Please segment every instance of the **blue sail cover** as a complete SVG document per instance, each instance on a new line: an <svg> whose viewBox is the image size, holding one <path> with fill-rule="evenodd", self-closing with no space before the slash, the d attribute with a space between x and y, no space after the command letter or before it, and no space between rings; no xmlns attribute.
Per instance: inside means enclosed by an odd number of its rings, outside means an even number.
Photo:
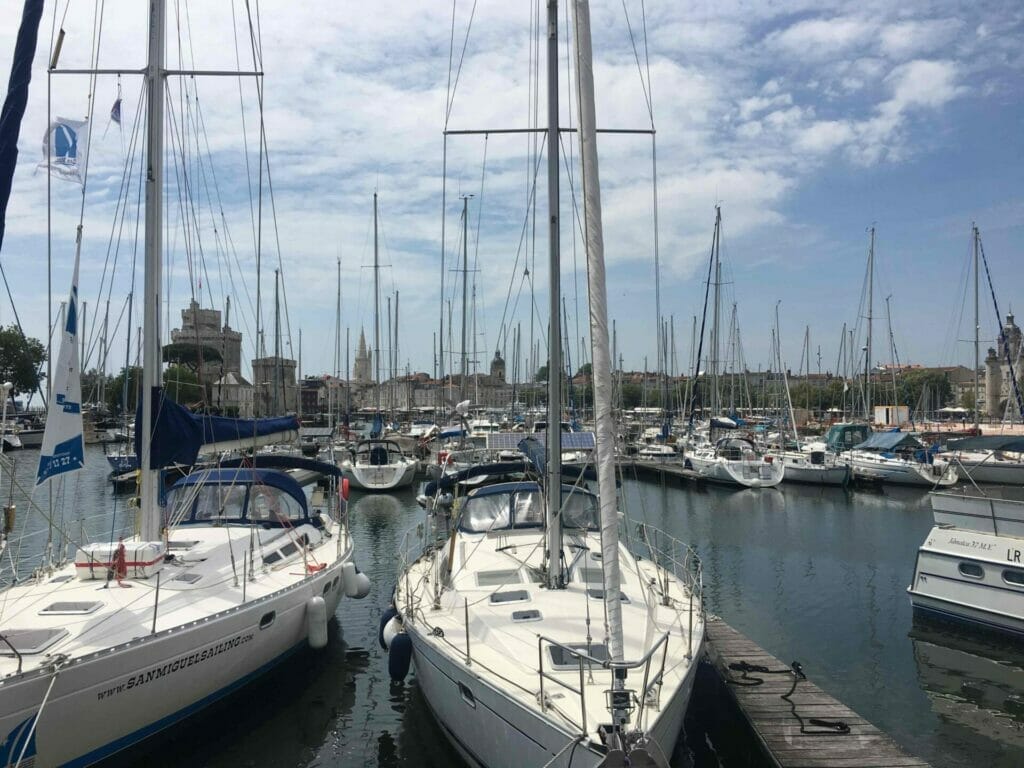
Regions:
<svg viewBox="0 0 1024 768"><path fill-rule="evenodd" d="M299 429L298 419L293 416L249 420L192 413L166 396L162 387L155 387L153 393L153 415L150 469L157 469L175 464L191 465L195 463L202 446L219 443L250 440ZM141 430L135 430L135 450L137 456L142 457ZM136 424L142 424L142 404L140 400L136 415Z"/></svg>
<svg viewBox="0 0 1024 768"><path fill-rule="evenodd" d="M381 414L377 413L374 417L369 435L371 439L376 439L382 437L383 433L383 420Z"/></svg>
<svg viewBox="0 0 1024 768"><path fill-rule="evenodd" d="M4 240L6 211L10 195L18 153L17 146L22 119L26 108L39 27L44 5L43 0L26 0L14 52L8 90L0 116L0 249Z"/></svg>

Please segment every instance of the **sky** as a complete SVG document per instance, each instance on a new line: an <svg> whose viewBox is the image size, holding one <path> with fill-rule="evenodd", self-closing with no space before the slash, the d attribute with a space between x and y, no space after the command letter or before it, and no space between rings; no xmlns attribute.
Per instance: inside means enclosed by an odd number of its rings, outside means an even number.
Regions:
<svg viewBox="0 0 1024 768"><path fill-rule="evenodd" d="M610 311L622 365L631 370L657 368L657 306L672 332L672 372L691 370L693 328L700 326L716 204L722 208L722 345L735 309L744 364L751 370L773 367L772 331L778 315L782 359L793 372L807 367L802 350L809 337L810 371L839 371L844 324L859 335L844 345L860 362L867 311L864 289L870 227L875 227L874 360L891 360L890 332L900 364L972 364L971 222L977 222L1002 314L1024 307L1021 259L1024 243L1024 8L1017 2L686 2L600 2L592 4L598 127L657 131L598 138ZM446 314L445 348L461 349L462 195L468 199L469 348L484 371L496 349L513 358L512 329L521 329L520 373L526 375L532 338L545 362L548 307L547 186L543 136L498 133L545 124L544 40L537 56L537 3L382 2L367 13L365 5L262 2L253 12L259 54L255 65L243 2L169 4L168 68L263 72L261 94L255 77L169 78L164 336L191 298L220 310L231 296L231 325L244 333L243 358L256 356L257 238L260 243L260 305L267 352L274 352L274 268L282 270L282 348L308 375L345 370L346 334L351 358L361 330L373 347L373 193L378 193L381 310L398 302L398 367L433 374L441 312ZM67 295L80 214L83 227L80 295L86 303L90 367L97 366L102 311L108 301L109 371L124 365L128 325L125 306L134 276L138 297L142 283L137 217L139 76L90 79L80 75L51 76L51 115L78 118L93 112L87 185L52 179L52 303L55 308ZM0 260L15 301L0 296L0 324L12 323L15 310L29 335L47 337L47 181L40 146L47 122L47 64L55 7L46 5ZM93 3L56 7L66 33L59 68L88 68L94 36L99 38L98 67L137 70L146 62L145 5L135 0L110 0L101 24L93 25ZM562 284L573 368L587 357L585 257L577 226L579 159L574 133L561 133ZM560 124L577 125L564 4L560 9ZM6 89L21 3L0 0L0 88ZM981 318L982 357L997 335L996 313L983 279ZM258 156L261 95L269 168ZM108 118L119 88L123 102L120 126ZM445 128L495 133L443 138ZM381 347L390 351L388 320L381 318ZM341 317L336 314L339 259L341 266Z"/></svg>

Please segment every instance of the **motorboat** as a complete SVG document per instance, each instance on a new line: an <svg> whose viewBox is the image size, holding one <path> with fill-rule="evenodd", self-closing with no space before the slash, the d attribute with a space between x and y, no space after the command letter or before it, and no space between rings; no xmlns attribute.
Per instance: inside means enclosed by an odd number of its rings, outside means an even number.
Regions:
<svg viewBox="0 0 1024 768"><path fill-rule="evenodd" d="M960 492L932 492L930 496L935 524L918 551L912 581L908 590L915 612L947 618L1003 632L1024 635L1024 501L980 495L966 491Z"/></svg>

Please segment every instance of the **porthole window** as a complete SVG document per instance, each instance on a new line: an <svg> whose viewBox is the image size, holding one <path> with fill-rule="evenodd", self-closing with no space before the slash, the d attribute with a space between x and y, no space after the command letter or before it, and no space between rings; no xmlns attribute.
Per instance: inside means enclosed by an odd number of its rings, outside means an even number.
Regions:
<svg viewBox="0 0 1024 768"><path fill-rule="evenodd" d="M984 576L984 570L979 564L966 562L959 565L959 572L964 576L975 579L982 579Z"/></svg>
<svg viewBox="0 0 1024 768"><path fill-rule="evenodd" d="M261 616L259 624L259 628L262 630L269 628L274 622L276 618L276 614L275 610Z"/></svg>
<svg viewBox="0 0 1024 768"><path fill-rule="evenodd" d="M474 708L476 707L475 698L472 692L468 687L461 683L458 683L458 687L462 698L466 703Z"/></svg>
<svg viewBox="0 0 1024 768"><path fill-rule="evenodd" d="M1008 569L1003 571L1003 578L1005 582L1012 585L1024 587L1024 570Z"/></svg>

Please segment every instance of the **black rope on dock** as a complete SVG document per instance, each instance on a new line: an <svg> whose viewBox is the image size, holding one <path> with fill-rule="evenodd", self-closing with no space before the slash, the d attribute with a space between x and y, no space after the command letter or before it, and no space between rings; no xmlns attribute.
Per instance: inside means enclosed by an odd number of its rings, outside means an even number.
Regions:
<svg viewBox="0 0 1024 768"><path fill-rule="evenodd" d="M750 687L764 684L764 679L748 673L767 674L792 674L793 680L790 690L779 697L789 703L792 716L800 723L800 733L807 735L819 735L850 734L850 726L842 720L830 720L819 718L810 718L806 720L796 711L796 704L791 698L800 682L807 679L801 664L797 661L793 662L789 668L772 670L762 665L754 665L742 660L728 665L729 670L742 672L741 676L738 680L729 679L728 683L742 687ZM808 728L807 724L814 726L814 729Z"/></svg>

